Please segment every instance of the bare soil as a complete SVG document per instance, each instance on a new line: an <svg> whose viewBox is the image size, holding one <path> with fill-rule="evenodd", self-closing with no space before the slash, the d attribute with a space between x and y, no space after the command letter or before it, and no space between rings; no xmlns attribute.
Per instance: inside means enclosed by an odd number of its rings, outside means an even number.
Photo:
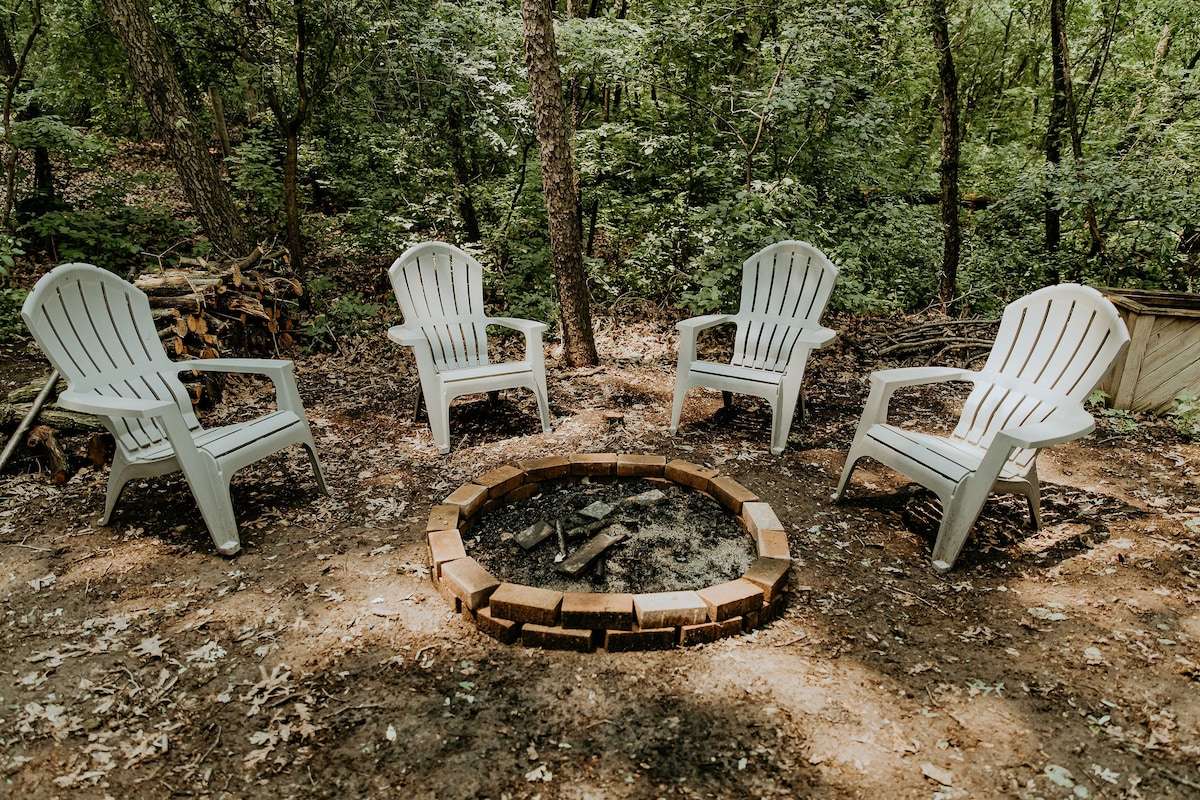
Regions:
<svg viewBox="0 0 1200 800"><path fill-rule="evenodd" d="M542 434L531 396L462 398L451 411L452 452L439 457L425 422L411 417L417 379L411 359L375 329L341 341L336 354L297 355L297 375L335 494L319 494L302 451L295 448L241 471L232 484L245 550L233 559L217 556L183 480L174 476L129 486L110 527L97 527L108 472L85 468L63 487L52 487L24 454L0 478L0 582L4 611L0 695L0 795L27 798L622 798L1200 798L1200 445L1181 439L1168 422L1146 418L1130 433L1103 419L1096 435L1042 453L1046 528L1032 533L1022 501L1000 497L989 503L954 572L939 577L928 564L938 510L932 496L871 462L860 469L847 502L829 501L862 405L879 333L896 321L832 320L842 339L809 362L808 415L781 457L768 453L769 411L744 397L726 411L718 393L692 392L678 437L667 435L675 338L668 322L600 320L601 368L568 370L551 346L548 374L555 431ZM499 645L456 616L428 581L423 528L428 510L461 483L489 469L526 458L589 451L663 454L717 467L769 501L787 526L795 560L786 612L754 633L675 651L627 654L552 652ZM933 425L957 407L957 386L898 396L894 411L900 421ZM0 349L0 378L37 371L32 353ZM259 384L234 384L225 397L232 405L268 402ZM605 422L604 410L624 412L624 426Z"/></svg>

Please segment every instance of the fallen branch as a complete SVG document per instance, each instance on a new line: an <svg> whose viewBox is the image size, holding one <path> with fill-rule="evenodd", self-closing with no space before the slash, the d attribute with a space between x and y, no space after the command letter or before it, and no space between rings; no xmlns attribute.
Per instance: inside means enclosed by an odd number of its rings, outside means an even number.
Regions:
<svg viewBox="0 0 1200 800"><path fill-rule="evenodd" d="M0 455L0 471L7 464L15 451L17 445L27 429L31 426L38 416L42 407L54 391L58 381L59 374L56 368L51 373L43 387L33 401L28 411L21 420L12 436L6 445L4 450Z"/></svg>

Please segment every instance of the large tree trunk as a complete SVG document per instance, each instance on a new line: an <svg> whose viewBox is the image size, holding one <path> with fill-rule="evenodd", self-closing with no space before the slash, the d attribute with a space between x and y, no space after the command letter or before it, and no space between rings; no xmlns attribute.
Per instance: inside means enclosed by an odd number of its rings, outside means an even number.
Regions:
<svg viewBox="0 0 1200 800"><path fill-rule="evenodd" d="M1048 177L1057 174L1061 162L1062 144L1067 119L1066 100L1067 93L1064 61L1054 46L1052 58L1052 97L1048 116L1045 146L1045 156ZM1048 187L1045 192L1045 230L1044 245L1049 258L1049 278L1052 283L1058 283L1061 279L1056 255L1061 241L1061 213L1057 206L1057 193ZM1065 0L1051 0L1052 7L1050 17L1052 42L1058 42L1062 37L1059 27L1063 22Z"/></svg>
<svg viewBox="0 0 1200 800"><path fill-rule="evenodd" d="M166 146L167 152L179 176L182 188L208 238L217 249L235 256L245 255L255 247L255 242L239 213L208 149L198 121L186 102L168 50L155 25L147 0L104 0L106 10L126 53L135 82Z"/></svg>
<svg viewBox="0 0 1200 800"><path fill-rule="evenodd" d="M1056 83L1056 93L1061 89L1063 107L1070 136L1071 147L1076 170L1081 173L1083 158L1081 136L1077 120L1076 107L1073 90L1066 25L1066 0L1051 0L1050 6L1051 26L1051 50L1056 82L1061 80L1061 87ZM1103 239L1099 227L1094 207L1089 200L1085 205L1085 214L1086 226L1091 239L1091 255L1099 255L1105 251Z"/></svg>
<svg viewBox="0 0 1200 800"><path fill-rule="evenodd" d="M941 143L940 192L941 215L944 239L942 268L939 283L939 296L944 314L948 313L956 295L957 275L960 257L961 236L958 207L958 179L960 144L958 86L954 62L951 51L946 0L931 0L933 41L939 53L938 67L942 98L941 109L942 136Z"/></svg>
<svg viewBox="0 0 1200 800"><path fill-rule="evenodd" d="M589 299L582 259L579 201L560 71L558 64L550 0L521 0L527 67L541 156L543 187L546 200L554 270L559 298L565 359L570 366L595 365L599 361L592 332Z"/></svg>

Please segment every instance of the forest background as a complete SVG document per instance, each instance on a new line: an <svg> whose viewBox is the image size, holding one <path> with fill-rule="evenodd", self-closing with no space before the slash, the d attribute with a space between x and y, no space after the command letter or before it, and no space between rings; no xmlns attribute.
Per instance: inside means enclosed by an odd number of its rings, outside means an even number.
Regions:
<svg viewBox="0 0 1200 800"><path fill-rule="evenodd" d="M852 311L917 311L930 307L985 314L1033 288L1060 281L1192 291L1200 264L1198 126L1200 6L1187 0L962 0L760 3L570 0L555 11L558 56L578 178L579 234L592 305L606 310L707 312L732 304L742 259L772 240L798 237L823 248L842 270L832 307ZM179 255L241 254L256 242L288 245L292 267L311 283L318 310L309 344L319 346L327 326L355 324L382 312L364 286L342 285L337 263L378 261L381 269L412 242L436 237L467 246L486 264L490 297L514 314L553 322L558 313L519 3L493 0L426 3L380 0L9 0L0 37L5 193L0 231L0 321L17 327L23 264L86 260L130 275ZM179 162L174 138L200 141L219 170L199 194L232 199L228 231L154 201L162 172L129 168L131 148L155 142ZM138 88L130 35L159 35L176 79ZM152 31L138 31L143 11L152 12Z"/></svg>

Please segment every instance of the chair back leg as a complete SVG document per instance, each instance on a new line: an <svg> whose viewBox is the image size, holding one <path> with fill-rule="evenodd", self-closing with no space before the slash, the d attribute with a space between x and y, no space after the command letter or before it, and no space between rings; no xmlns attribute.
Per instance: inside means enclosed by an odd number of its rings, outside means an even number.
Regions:
<svg viewBox="0 0 1200 800"><path fill-rule="evenodd" d="M677 374L674 389L674 394L669 432L673 435L677 433L679 427L684 400L688 389L688 385L685 371L685 374Z"/></svg>
<svg viewBox="0 0 1200 800"><path fill-rule="evenodd" d="M552 431L548 401L547 389L544 376L545 375L535 376L532 387L538 406L543 432L548 433Z"/></svg>

